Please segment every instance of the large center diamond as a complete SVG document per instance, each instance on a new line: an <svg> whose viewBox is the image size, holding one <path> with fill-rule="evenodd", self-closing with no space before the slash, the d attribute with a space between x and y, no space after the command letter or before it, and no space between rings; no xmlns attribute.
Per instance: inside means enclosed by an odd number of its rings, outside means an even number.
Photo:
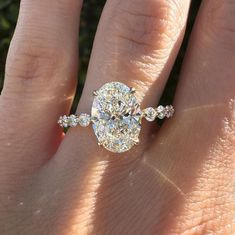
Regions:
<svg viewBox="0 0 235 235"><path fill-rule="evenodd" d="M139 142L138 138L141 128L141 117L139 104L136 98L131 89L127 86L121 83L117 82L110 82L112 83L107 83L103 86L96 92L92 107L92 111L91 112L93 124L93 128L98 140L98 142L108 150L114 152L119 153L127 151L132 148L132 146Z"/></svg>

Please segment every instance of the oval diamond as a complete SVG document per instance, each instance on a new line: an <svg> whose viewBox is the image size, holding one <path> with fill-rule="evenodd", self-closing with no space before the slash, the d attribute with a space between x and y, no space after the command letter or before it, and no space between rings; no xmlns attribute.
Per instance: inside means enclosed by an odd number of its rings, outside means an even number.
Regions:
<svg viewBox="0 0 235 235"><path fill-rule="evenodd" d="M97 135L98 142L108 150L114 152L119 153L127 151L132 148L135 144L139 142L139 135L141 128L141 115L140 106L134 94L133 90L124 84L117 82L110 82L112 83L107 83L95 92L95 97L93 103L91 112L92 116L93 127L96 137Z"/></svg>

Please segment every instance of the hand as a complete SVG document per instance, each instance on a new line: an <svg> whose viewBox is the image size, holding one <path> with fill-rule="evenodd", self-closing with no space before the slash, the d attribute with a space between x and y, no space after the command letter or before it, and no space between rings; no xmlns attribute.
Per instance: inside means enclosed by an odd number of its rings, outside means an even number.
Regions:
<svg viewBox="0 0 235 235"><path fill-rule="evenodd" d="M144 127L139 146L124 154L112 154L97 146L96 139L91 127L86 128L78 127L70 130L65 137L57 123L58 117L69 112L76 85L78 26L82 2L78 0L22 0L19 18L7 59L5 82L0 101L0 235L82 235L86 234L103 235L164 235L215 234L228 235L235 234L233 225L234 219L235 121L235 78L235 3L231 0L204 0L199 12L184 61L174 101L176 112L173 118L166 121L161 129L152 128L146 123ZM92 101L92 91L110 81L119 81L136 88L138 97L143 106L156 106L162 93L183 38L190 1L132 0L107 0L97 32L85 86L78 108L78 112L90 112Z"/></svg>

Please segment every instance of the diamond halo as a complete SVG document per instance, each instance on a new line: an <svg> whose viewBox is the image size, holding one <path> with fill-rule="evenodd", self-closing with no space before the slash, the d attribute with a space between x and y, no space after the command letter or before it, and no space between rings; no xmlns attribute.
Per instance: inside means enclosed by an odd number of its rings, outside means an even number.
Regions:
<svg viewBox="0 0 235 235"><path fill-rule="evenodd" d="M80 116L74 115L67 116L65 115L60 117L58 123L62 127L74 127L78 125L85 127L91 123L99 145L112 152L116 153L120 153L128 151L135 145L139 143L139 136L141 129L142 118L144 118L148 121L153 121L157 118L161 119L165 118L170 118L174 112L173 106L169 105L165 107L160 105L156 108L149 107L141 111L138 101L135 95L135 89L131 88L120 82L111 82L105 84L98 90L94 92L94 98L91 111L91 115L87 114L81 114Z"/></svg>

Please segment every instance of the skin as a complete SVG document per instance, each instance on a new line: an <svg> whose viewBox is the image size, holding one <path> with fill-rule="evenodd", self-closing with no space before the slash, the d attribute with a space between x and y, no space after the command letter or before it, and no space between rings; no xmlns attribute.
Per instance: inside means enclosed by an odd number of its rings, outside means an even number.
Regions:
<svg viewBox="0 0 235 235"><path fill-rule="evenodd" d="M235 78L235 5L233 0L204 0L197 17L184 61L174 102L176 112L173 118L166 121L161 129L154 128L148 123L144 124L139 146L122 155L113 154L97 146L96 139L91 128L78 127L70 130L65 137L57 124L58 117L69 111L76 87L78 48L78 25L82 3L78 0L22 0L19 18L6 63L6 78L0 101L0 235L83 235L87 234L102 235L120 234L131 235L198 235L202 234L235 235L234 220L235 128ZM162 93L183 38L190 1L162 0L108 0L102 15L95 40L85 87L78 108L78 113L90 111L92 100L92 91L109 81L120 81L136 88L138 98L143 106L155 106Z"/></svg>

